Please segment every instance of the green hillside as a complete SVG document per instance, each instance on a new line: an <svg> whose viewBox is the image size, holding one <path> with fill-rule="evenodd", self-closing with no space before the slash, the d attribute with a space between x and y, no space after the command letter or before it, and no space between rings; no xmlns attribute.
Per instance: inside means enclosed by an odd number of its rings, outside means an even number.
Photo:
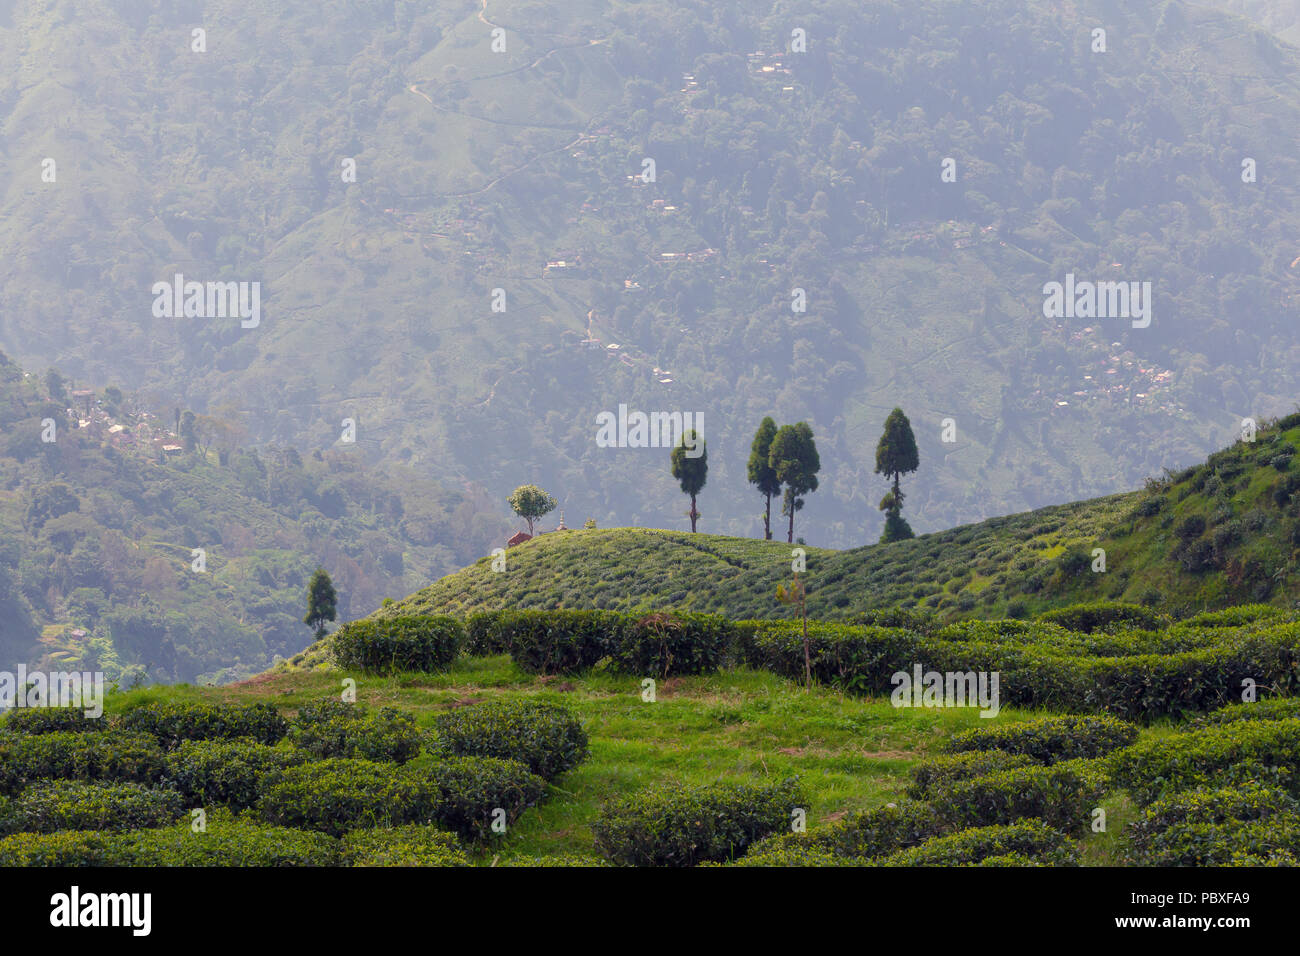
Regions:
<svg viewBox="0 0 1300 956"><path fill-rule="evenodd" d="M813 423L825 468L803 516L809 542L842 548L879 536L871 450L886 412L900 404L917 424L923 470L908 495L911 523L921 532L1132 487L1146 475L1194 461L1229 440L1240 416L1288 413L1300 373L1292 339L1300 293L1300 52L1239 18L1183 2L1028 4L1006 0L815 0L801 5L705 0L439 0L422 4L297 0L148 11L110 0L0 3L0 152L0 345L29 369L54 363L81 382L156 391L165 402L205 412L232 406L253 440L324 449L344 416L358 420L358 447L374 462L407 464L446 484L482 477L495 500L523 481L542 483L580 522L681 527L681 506L661 451L596 447L595 414L619 407L701 412L715 465L700 506L709 532L753 535L759 510L740 465L760 417ZM1068 274L1153 283L1153 322L1043 319L1042 285ZM263 282L260 325L153 315L151 285L180 272L193 279ZM789 51L793 29L806 30L807 53ZM1107 28L1107 53L1090 49L1098 23ZM57 182L39 180L44 159L57 160ZM957 182L940 181L943 159L956 160ZM191 30L203 27L208 51L192 52ZM1243 157L1257 162L1257 181L1241 181ZM941 421L952 417L957 442L940 441ZM793 289L806 291L807 312L792 312ZM506 30L504 52L490 49L495 27ZM640 180L645 158L657 163L654 182ZM505 291L505 312L492 311L493 289ZM356 182L344 181L344 160L356 159Z"/></svg>
<svg viewBox="0 0 1300 956"><path fill-rule="evenodd" d="M57 669L94 669L127 686L137 680L219 682L249 676L302 649L313 635L302 622L307 580L318 564L328 569L339 591L339 621L367 615L387 596L403 593L464 563L506 534L500 506L486 502L480 488L448 489L395 465L378 474L348 444L304 457L291 447L246 447L232 424L210 416L196 416L190 441L174 432L177 410L152 411L144 399L111 386L98 392L80 388L55 373L40 377L24 372L0 352L0 670L12 671L19 661Z"/></svg>
<svg viewBox="0 0 1300 956"><path fill-rule="evenodd" d="M895 605L933 613L939 617L1021 617L1076 602L1111 599L1143 604L1176 616L1248 602L1265 602L1289 607L1300 598L1300 582L1295 573L1300 546L1300 415L1292 415L1211 456L1205 464L1149 481L1144 490L998 518L900 542L841 551L806 548L808 615L833 620ZM741 619L786 616L791 612L774 599L776 585L791 578L792 549L784 543L634 528L552 532L508 550L505 571L494 571L488 557L378 612L456 612L508 608L683 609L718 612ZM1105 570L1093 571L1097 547L1105 551Z"/></svg>

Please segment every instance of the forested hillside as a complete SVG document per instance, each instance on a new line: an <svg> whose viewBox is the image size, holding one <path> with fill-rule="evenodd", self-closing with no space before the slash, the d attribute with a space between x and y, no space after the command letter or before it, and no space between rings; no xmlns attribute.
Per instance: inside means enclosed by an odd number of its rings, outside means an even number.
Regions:
<svg viewBox="0 0 1300 956"><path fill-rule="evenodd" d="M307 580L318 563L329 570L339 591L339 621L365 616L387 596L399 596L479 555L505 532L499 508L484 501L483 491L446 489L394 465L378 473L345 446L305 456L290 448L240 449L235 431L201 419L191 441L172 432L173 416L160 416L114 386L93 394L57 376L33 377L0 355L0 668L11 672L19 660L60 669L101 670L110 681L227 681L254 673L308 645L313 633L302 623Z"/></svg>
<svg viewBox="0 0 1300 956"><path fill-rule="evenodd" d="M444 484L481 479L497 501L523 480L543 484L580 523L687 527L663 451L596 447L595 414L618 408L700 412L711 454L701 530L751 536L762 526L742 467L758 420L810 421L822 452L821 485L800 517L809 544L850 548L878 538L881 525L871 451L888 409L902 405L916 424L922 463L906 507L918 533L1133 487L1162 468L1188 465L1231 440L1241 418L1291 412L1300 368L1294 337L1300 288L1300 52L1236 16L1181 2L1026 4L1004 0L813 0L798 7L705 0L438 0L432 3L282 0L253 7L227 0L150 9L131 2L0 2L0 160L0 345L29 369L50 366L91 385L152 390L161 402L205 413L232 407L251 439L309 449L329 447L344 416L357 420L359 449L377 465L405 464ZM1152 321L1043 318L1043 285L1067 276L1152 283ZM180 273L196 281L262 282L260 322L156 316L151 287ZM956 441L939 440L943 419L954 420Z"/></svg>

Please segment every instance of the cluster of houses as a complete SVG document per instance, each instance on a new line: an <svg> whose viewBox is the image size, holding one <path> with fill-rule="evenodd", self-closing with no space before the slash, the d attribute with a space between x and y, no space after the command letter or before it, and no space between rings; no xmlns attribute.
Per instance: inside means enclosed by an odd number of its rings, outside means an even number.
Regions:
<svg viewBox="0 0 1300 956"><path fill-rule="evenodd" d="M167 456L177 456L183 453L183 446L177 443L175 434L158 424L156 416L146 412L140 414L136 423L130 427L115 421L102 406L102 401L94 398L93 389L77 389L69 393L74 405L65 410L69 417L76 420L78 429L93 440L108 443L117 449L149 452Z"/></svg>

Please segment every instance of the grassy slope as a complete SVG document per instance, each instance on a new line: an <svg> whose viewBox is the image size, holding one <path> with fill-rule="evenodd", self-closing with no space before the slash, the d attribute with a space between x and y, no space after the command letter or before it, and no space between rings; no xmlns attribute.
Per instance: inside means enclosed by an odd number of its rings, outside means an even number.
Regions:
<svg viewBox="0 0 1300 956"><path fill-rule="evenodd" d="M1263 429L1253 444L1240 442L1210 457L1206 464L1150 484L1146 490L1001 517L893 544L842 551L806 549L810 616L836 619L882 606L915 605L946 617L1023 615L1084 600L1113 599L1148 603L1176 614L1256 600L1286 605L1300 597L1292 543L1300 533L1294 502L1274 500L1274 490L1299 472L1293 459L1281 467L1268 463L1300 444L1300 427ZM722 612L734 617L776 617L789 613L773 598L777 583L790 578L791 548L784 543L634 528L554 532L508 551L506 571L494 572L489 557L435 583L380 613L457 611L504 608L600 607L613 609L674 608ZM1204 547L1213 549L1209 568L1188 571L1176 529L1192 514L1205 518ZM1092 550L1106 550L1106 573L1092 572ZM1087 556L1081 571L1071 566L1069 556Z"/></svg>
<svg viewBox="0 0 1300 956"><path fill-rule="evenodd" d="M462 659L445 675L410 674L387 678L323 671L284 672L221 688L161 687L110 696L110 713L145 699L206 699L234 702L266 701L289 711L318 698L337 694L343 676L356 678L359 703L395 707L414 713L422 726L430 726L436 714L450 707L500 696L534 696L570 707L584 723L591 740L591 758L553 784L542 806L525 814L498 849L480 858L482 863L543 855L593 852L590 825L606 800L652 785L674 781L698 785L724 780L755 782L799 775L810 796L808 827L821 827L845 812L898 800L906 789L908 767L936 751L941 738L969 727L1022 720L1030 714L1005 707L991 723L968 709L895 709L886 698L851 698L820 688L808 693L783 678L742 668L706 677L673 678L659 683L656 703L643 703L638 679L603 675L563 678L528 676L503 657ZM1083 845L1086 862L1109 864L1112 844L1128 815L1127 801L1118 797L1106 803L1110 833L1090 836ZM1156 726L1143 734L1168 732Z"/></svg>

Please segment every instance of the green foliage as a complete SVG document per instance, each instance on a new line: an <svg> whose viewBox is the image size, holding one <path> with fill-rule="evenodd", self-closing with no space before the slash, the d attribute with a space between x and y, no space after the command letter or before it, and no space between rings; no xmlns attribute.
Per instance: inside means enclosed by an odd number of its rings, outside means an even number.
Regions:
<svg viewBox="0 0 1300 956"><path fill-rule="evenodd" d="M121 715L118 724L123 730L150 734L169 750L186 740L250 738L265 744L274 744L286 734L288 723L273 706L263 703L237 705L200 702L167 701L150 703L129 709Z"/></svg>
<svg viewBox="0 0 1300 956"><path fill-rule="evenodd" d="M751 444L751 451L747 466L747 479L765 499L764 526L764 538L771 541L771 498L781 493L781 482L770 462L770 451L772 443L777 434L777 427L770 415L762 420Z"/></svg>
<svg viewBox="0 0 1300 956"><path fill-rule="evenodd" d="M720 617L700 614L659 612L640 617L626 616L621 619L619 633L613 656L616 668L624 672L661 678L673 675L713 673L719 667L733 639L734 632L729 622Z"/></svg>
<svg viewBox="0 0 1300 956"><path fill-rule="evenodd" d="M1243 721L1264 720L1277 720L1300 718L1300 698L1269 698L1269 699L1232 704L1191 719L1191 727L1198 728L1215 726Z"/></svg>
<svg viewBox="0 0 1300 956"><path fill-rule="evenodd" d="M0 793L12 793L33 782L53 778L94 782L131 782L148 783L160 778L165 768L164 755L155 739L149 735L115 730L99 732L56 731L37 735L0 736Z"/></svg>
<svg viewBox="0 0 1300 956"><path fill-rule="evenodd" d="M0 839L0 867L98 867L122 864L115 834L90 831L61 831L46 834L18 833Z"/></svg>
<svg viewBox="0 0 1300 956"><path fill-rule="evenodd" d="M975 864L1009 856L1032 859L1039 865L1062 866L1078 866L1078 850L1065 834L1037 820L1020 820L1013 823L966 829L933 839L914 847L902 850L879 861L882 866L958 866ZM1014 865L1025 865L1017 860ZM999 865L1011 865L1004 861Z"/></svg>
<svg viewBox="0 0 1300 956"><path fill-rule="evenodd" d="M944 832L945 826L931 803L906 800L867 810L853 812L827 827L804 834L787 834L765 840L751 852L765 855L790 849L794 852L813 851L828 853L840 859L866 859L890 855L899 850L918 845Z"/></svg>
<svg viewBox="0 0 1300 956"><path fill-rule="evenodd" d="M706 485L708 466L707 457L707 443L692 429L685 429L673 449L670 456L672 477L678 481L681 491L690 497L691 506L688 515L690 519L692 533L696 532L696 525L699 515L696 508L696 498Z"/></svg>
<svg viewBox="0 0 1300 956"><path fill-rule="evenodd" d="M286 769L267 784L259 802L259 812L268 823L338 835L353 829L436 823L470 840L489 838L495 809L503 808L507 824L540 799L546 784L521 764L488 758L447 758L430 767L401 766L356 759L332 758Z"/></svg>
<svg viewBox="0 0 1300 956"><path fill-rule="evenodd" d="M1081 761L1068 761L1049 766L1019 767L930 787L929 798L946 830L1010 823L1022 818L1037 818L1066 833L1083 833L1091 822L1091 811L1099 805L1105 789L1104 778L1098 768Z"/></svg>
<svg viewBox="0 0 1300 956"><path fill-rule="evenodd" d="M554 509L558 503L554 497L535 485L521 485L514 490L507 500L513 511L527 522L530 536L533 532L535 521Z"/></svg>
<svg viewBox="0 0 1300 956"><path fill-rule="evenodd" d="M350 622L342 627L333 637L333 652L339 666L383 674L405 671L437 672L444 670L455 660L466 640L464 628L458 619L447 615L429 616L408 615L374 618Z"/></svg>
<svg viewBox="0 0 1300 956"><path fill-rule="evenodd" d="M310 757L306 752L270 746L249 739L185 741L167 755L166 782L199 805L222 804L235 808L248 808L256 804L264 779L277 771L304 763Z"/></svg>
<svg viewBox="0 0 1300 956"><path fill-rule="evenodd" d="M723 862L744 854L751 844L762 838L789 828L795 808L806 807L805 797L794 779L777 784L761 786L723 784L701 787L661 787L647 790L607 803L593 826L597 849L612 863L637 866L693 866L706 861Z"/></svg>
<svg viewBox="0 0 1300 956"><path fill-rule="evenodd" d="M0 820L0 830L10 833L21 832L49 833L61 830L87 830L120 831L163 826L173 822L186 813L184 797L175 790L147 786L136 783L90 783L68 780L35 782L13 799Z"/></svg>
<svg viewBox="0 0 1300 956"><path fill-rule="evenodd" d="M1072 605L1044 613L1038 619L1044 623L1053 623L1070 630L1088 633L1119 628L1156 629L1168 624L1168 619L1145 607L1117 602L1092 602Z"/></svg>
<svg viewBox="0 0 1300 956"><path fill-rule="evenodd" d="M788 542L793 543L794 514L805 505L802 496L817 490L821 463L811 427L804 421L791 425L785 425L778 429L770 444L769 453L769 467L777 482L784 486L782 513L789 517Z"/></svg>
<svg viewBox="0 0 1300 956"><path fill-rule="evenodd" d="M1114 783L1125 788L1139 804L1148 805L1167 793L1223 784L1223 774L1240 765L1260 768L1249 775L1264 782L1279 771L1284 772L1283 785L1289 780L1300 781L1300 717L1276 720L1249 720L1208 727L1164 738L1145 739L1111 757L1111 772Z"/></svg>
<svg viewBox="0 0 1300 956"><path fill-rule="evenodd" d="M908 791L908 797L920 800L927 799L932 789L946 787L960 780L968 779L1011 768L1028 766L1035 763L1034 759L1024 754L1013 754L1000 749L987 749L951 754L923 761L915 766L911 771L913 782Z"/></svg>
<svg viewBox="0 0 1300 956"><path fill-rule="evenodd" d="M83 707L37 707L11 710L0 725L0 730L18 733L39 734L54 732L90 732L104 730L106 722L102 717L96 718L87 716Z"/></svg>
<svg viewBox="0 0 1300 956"><path fill-rule="evenodd" d="M340 838L339 861L343 866L464 867L471 865L455 834L427 826L411 825L399 827L363 829L346 833Z"/></svg>
<svg viewBox="0 0 1300 956"><path fill-rule="evenodd" d="M330 700L321 704L304 706L291 723L288 737L294 746L317 758L336 757L405 763L419 754L424 742L424 734L416 725L412 716L389 706L372 713L359 705Z"/></svg>
<svg viewBox="0 0 1300 956"><path fill-rule="evenodd" d="M150 867L184 866L189 867L251 867L330 866L335 864L338 850L336 841L322 834L281 827L260 825L253 819L234 816L220 810L207 812L206 830L196 832L187 819L169 828L135 831L116 840L115 855L119 865Z"/></svg>
<svg viewBox="0 0 1300 956"><path fill-rule="evenodd" d="M317 641L325 635L325 623L335 621L337 610L337 594L329 575L322 567L317 567L313 573L307 588L307 609L302 622L315 629Z"/></svg>
<svg viewBox="0 0 1300 956"><path fill-rule="evenodd" d="M1227 865L1234 855L1244 849L1257 850L1257 841L1267 827L1240 835L1231 832L1255 821L1268 820L1283 824L1277 835L1289 835L1293 840L1300 821L1300 803L1284 791L1254 784L1231 788L1198 788L1174 794L1152 802L1126 830L1125 860L1128 864L1143 866L1178 866Z"/></svg>
<svg viewBox="0 0 1300 956"><path fill-rule="evenodd" d="M587 734L578 720L565 708L533 701L501 700L453 710L439 716L436 722L437 737L432 751L445 756L482 756L513 760L526 765L535 774L549 781L585 760L589 753Z"/></svg>
<svg viewBox="0 0 1300 956"><path fill-rule="evenodd" d="M1139 727L1108 716L1066 716L1044 718L1007 726L979 728L954 735L947 740L945 747L951 753L994 751L1026 756L1042 764L1050 764L1069 759L1099 757L1132 744L1138 740Z"/></svg>

